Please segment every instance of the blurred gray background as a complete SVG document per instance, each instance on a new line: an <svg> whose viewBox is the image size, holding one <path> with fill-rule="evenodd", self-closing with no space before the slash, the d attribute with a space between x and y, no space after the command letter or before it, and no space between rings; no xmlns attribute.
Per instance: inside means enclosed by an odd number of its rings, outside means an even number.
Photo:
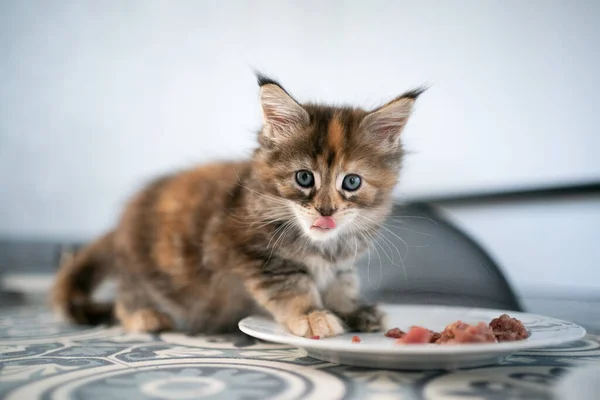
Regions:
<svg viewBox="0 0 600 400"><path fill-rule="evenodd" d="M519 294L541 292L596 295L600 289L600 194L592 194L521 201L443 202L450 197L600 182L600 136L598 129L600 73L600 1L331 1L327 2L259 1L24 1L0 2L0 239L59 241L89 239L113 225L126 198L154 175L211 160L244 157L251 151L260 122L256 83L251 71L256 68L279 79L300 100L375 106L409 88L429 84L404 135L409 154L403 179L396 193L398 201L437 199L445 214L479 241L499 263ZM411 251L426 251L421 245Z"/></svg>

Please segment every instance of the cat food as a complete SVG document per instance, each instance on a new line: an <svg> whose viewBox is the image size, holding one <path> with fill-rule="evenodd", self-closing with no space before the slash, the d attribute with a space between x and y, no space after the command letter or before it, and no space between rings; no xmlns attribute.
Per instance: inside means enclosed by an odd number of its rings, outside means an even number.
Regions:
<svg viewBox="0 0 600 400"><path fill-rule="evenodd" d="M441 334L439 339L434 343L441 344L475 343L496 343L496 338L493 331L488 324L481 322L476 325L470 325L462 322L462 321L458 321L447 326Z"/></svg>
<svg viewBox="0 0 600 400"><path fill-rule="evenodd" d="M432 335L431 338L430 343L436 343L441 337L441 333L432 331Z"/></svg>
<svg viewBox="0 0 600 400"><path fill-rule="evenodd" d="M400 338L396 340L396 343L401 344L419 344L430 343L432 337L434 332L422 327L418 326L412 326L409 331Z"/></svg>
<svg viewBox="0 0 600 400"><path fill-rule="evenodd" d="M397 338L396 343L403 344L419 344L431 343L443 345L448 344L475 343L493 343L505 341L513 341L527 339L528 333L522 322L505 314L499 317L494 319L488 324L482 322L472 325L459 321L447 325L441 333L435 332L419 326L412 326L409 331L405 332L398 328L389 329L384 335L391 338Z"/></svg>
<svg viewBox="0 0 600 400"><path fill-rule="evenodd" d="M385 336L398 339L403 337L406 333L398 328L394 328L389 330L385 333Z"/></svg>
<svg viewBox="0 0 600 400"><path fill-rule="evenodd" d="M353 336L352 339L352 341L350 342L355 343L360 343L361 341L360 337L358 336Z"/></svg>
<svg viewBox="0 0 600 400"><path fill-rule="evenodd" d="M514 341L527 339L528 333L522 322L505 314L504 314L499 317L492 320L489 325L495 335L498 342L507 341Z"/></svg>

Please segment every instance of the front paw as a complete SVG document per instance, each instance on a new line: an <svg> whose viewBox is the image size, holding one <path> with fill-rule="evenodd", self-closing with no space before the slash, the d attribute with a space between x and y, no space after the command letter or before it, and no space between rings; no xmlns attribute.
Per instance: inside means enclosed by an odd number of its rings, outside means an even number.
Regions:
<svg viewBox="0 0 600 400"><path fill-rule="evenodd" d="M375 332L385 330L387 325L387 317L376 305L361 305L353 312L344 316L344 320L350 330L362 332Z"/></svg>
<svg viewBox="0 0 600 400"><path fill-rule="evenodd" d="M314 311L304 315L290 319L286 324L289 330L294 334L298 336L309 337L315 336L324 337L330 337L339 335L345 332L345 329L341 320L331 312L327 310L322 310L318 311Z"/></svg>

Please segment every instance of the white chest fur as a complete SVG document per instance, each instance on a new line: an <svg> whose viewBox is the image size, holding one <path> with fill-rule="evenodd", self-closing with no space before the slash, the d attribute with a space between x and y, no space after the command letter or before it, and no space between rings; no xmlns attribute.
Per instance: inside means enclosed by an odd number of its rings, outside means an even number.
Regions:
<svg viewBox="0 0 600 400"><path fill-rule="evenodd" d="M309 270L319 291L321 292L327 289L327 288L333 281L337 273L337 269L336 265L328 262L322 258L317 256L311 256L304 260Z"/></svg>

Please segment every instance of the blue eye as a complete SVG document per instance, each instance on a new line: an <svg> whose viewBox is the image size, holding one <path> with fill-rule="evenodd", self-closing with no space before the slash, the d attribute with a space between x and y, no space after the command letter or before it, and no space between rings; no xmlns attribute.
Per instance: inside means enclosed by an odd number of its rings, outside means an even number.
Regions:
<svg viewBox="0 0 600 400"><path fill-rule="evenodd" d="M296 173L296 181L301 187L306 188L310 188L314 186L314 178L313 174L309 171L305 170L301 170Z"/></svg>
<svg viewBox="0 0 600 400"><path fill-rule="evenodd" d="M354 191L358 189L361 185L361 177L355 174L349 174L344 177L342 184L342 189L343 189L347 191Z"/></svg>

